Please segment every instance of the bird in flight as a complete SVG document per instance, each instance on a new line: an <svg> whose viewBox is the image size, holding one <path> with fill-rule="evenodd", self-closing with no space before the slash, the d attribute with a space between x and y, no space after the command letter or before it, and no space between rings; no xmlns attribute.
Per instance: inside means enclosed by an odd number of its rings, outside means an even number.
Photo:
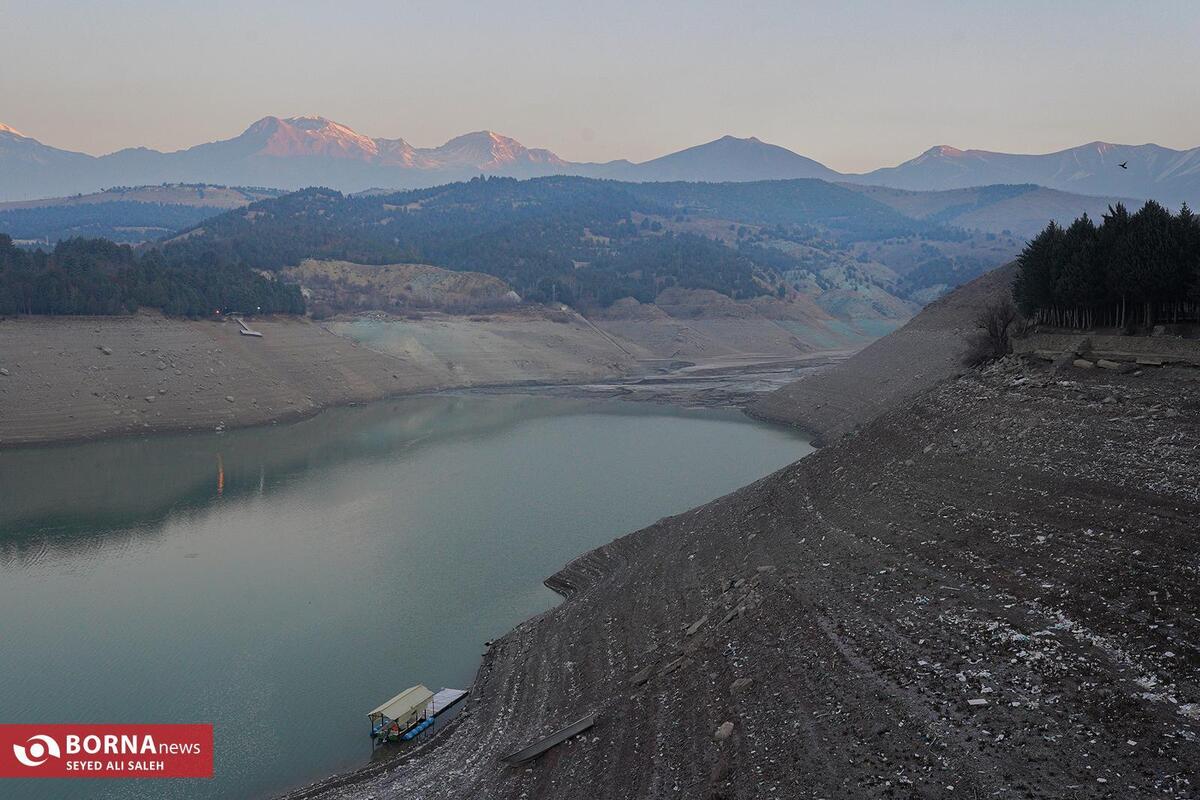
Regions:
<svg viewBox="0 0 1200 800"><path fill-rule="evenodd" d="M1129 162L1125 161L1127 162L1121 162L1118 166L1122 169L1126 169L1127 171L1127 163Z"/></svg>

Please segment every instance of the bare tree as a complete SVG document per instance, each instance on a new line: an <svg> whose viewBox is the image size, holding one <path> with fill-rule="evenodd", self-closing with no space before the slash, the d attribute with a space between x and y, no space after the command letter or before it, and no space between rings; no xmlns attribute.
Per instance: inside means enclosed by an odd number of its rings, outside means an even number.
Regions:
<svg viewBox="0 0 1200 800"><path fill-rule="evenodd" d="M1019 321L1019 315L1012 302L1008 300L992 304L982 310L976 320L976 329L968 338L969 347L964 357L964 363L969 366L975 366L1002 358L1011 351L1010 330L1015 322Z"/></svg>

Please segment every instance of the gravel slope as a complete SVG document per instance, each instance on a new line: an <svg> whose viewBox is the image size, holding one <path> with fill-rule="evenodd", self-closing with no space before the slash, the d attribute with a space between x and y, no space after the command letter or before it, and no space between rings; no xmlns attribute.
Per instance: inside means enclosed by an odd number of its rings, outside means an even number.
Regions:
<svg viewBox="0 0 1200 800"><path fill-rule="evenodd" d="M930 304L902 328L875 342L843 362L784 387L754 403L747 410L755 417L799 427L813 435L817 444L831 442L943 380L960 372L966 334L972 330L980 309L1011 295L1011 284L1017 269L1011 264L992 271Z"/></svg>
<svg viewBox="0 0 1200 800"><path fill-rule="evenodd" d="M463 716L412 758L381 764L294 794L291 798L770 798L1070 798L1193 797L1200 754L1200 550L1195 521L1200 518L1200 402L1200 372L1179 367L1128 375L1052 368L1013 361L950 381L866 425L862 432L726 497L616 541L576 560L547 582L570 600L502 637L485 658ZM594 709L603 714L595 729L522 768L501 767L496 758Z"/></svg>

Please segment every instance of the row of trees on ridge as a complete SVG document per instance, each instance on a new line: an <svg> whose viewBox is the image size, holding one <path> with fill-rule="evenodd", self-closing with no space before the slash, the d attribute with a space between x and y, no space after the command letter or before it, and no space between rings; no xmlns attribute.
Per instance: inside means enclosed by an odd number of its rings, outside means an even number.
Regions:
<svg viewBox="0 0 1200 800"><path fill-rule="evenodd" d="M1133 215L1121 204L1110 207L1098 226L1085 214L1065 228L1052 222L1028 244L1018 258L1019 271L1014 286L1014 298L1022 313L1039 323L1076 328L1107 326L1129 327L1200 320L1200 220L1185 204L1176 215L1151 200Z"/></svg>
<svg viewBox="0 0 1200 800"><path fill-rule="evenodd" d="M0 315L24 314L107 315L131 313L141 307L156 308L170 315L195 317L230 311L300 314L306 309L299 287L208 252L186 259L175 259L154 248L143 252L103 239L70 239L59 241L52 251L31 251L16 247L8 236L0 233Z"/></svg>

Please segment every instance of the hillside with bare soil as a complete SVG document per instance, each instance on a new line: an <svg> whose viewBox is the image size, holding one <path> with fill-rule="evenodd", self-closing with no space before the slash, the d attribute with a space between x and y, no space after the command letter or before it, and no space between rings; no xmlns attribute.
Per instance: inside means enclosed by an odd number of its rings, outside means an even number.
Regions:
<svg viewBox="0 0 1200 800"><path fill-rule="evenodd" d="M586 315L597 327L617 338L634 343L659 358L702 361L733 356L798 356L820 351L848 351L857 349L878 335L873 326L861 326L833 317L809 297L796 293L782 299L763 297L739 301L709 290L689 290L673 288L660 293L653 304L640 303L632 298L625 298L604 309L590 309Z"/></svg>
<svg viewBox="0 0 1200 800"><path fill-rule="evenodd" d="M501 315L478 317L432 315L422 320L397 320L402 329L396 348L366 346L334 332L354 323L331 321L326 325L285 317L249 321L261 337L240 335L237 323L181 320L145 313L129 317L29 317L0 320L0 446L180 430L225 428L282 421L309 414L326 407L380 399L387 396L456 387L532 382L576 382L617 378L634 370L635 358L580 320L524 319Z"/></svg>
<svg viewBox="0 0 1200 800"><path fill-rule="evenodd" d="M488 651L460 719L415 753L291 794L290 799L387 797L591 800L662 797L733 798L1064 798L1195 797L1195 765L1200 762L1200 591L1197 587L1200 438L1200 371L1174 368L1122 374L1011 361L946 382L866 425L862 432L726 497L623 538L577 559L547 582L569 600L499 639ZM522 767L506 767L499 758L590 712L600 714L595 727Z"/></svg>
<svg viewBox="0 0 1200 800"><path fill-rule="evenodd" d="M397 311L425 309L471 311L516 304L519 299L502 280L482 273L449 270L422 264L395 264L371 265L340 261L325 261L306 259L297 266L286 269L283 274L303 287L314 307L339 311L354 310L374 310Z"/></svg>
<svg viewBox="0 0 1200 800"><path fill-rule="evenodd" d="M1017 271L1014 264L992 271L931 304L900 329L864 348L846 361L807 376L751 404L748 412L759 418L796 426L829 443L961 370L967 335L973 330L978 313L989 304L1011 297L1011 282Z"/></svg>

